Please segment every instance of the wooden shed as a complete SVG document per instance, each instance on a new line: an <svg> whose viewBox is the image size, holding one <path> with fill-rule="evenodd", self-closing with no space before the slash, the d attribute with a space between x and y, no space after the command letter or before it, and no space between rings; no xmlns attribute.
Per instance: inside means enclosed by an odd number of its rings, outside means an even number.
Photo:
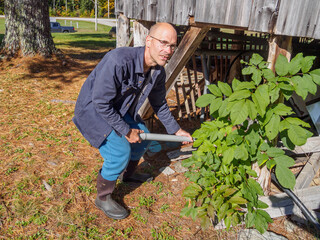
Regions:
<svg viewBox="0 0 320 240"><path fill-rule="evenodd" d="M144 41L150 27L156 22L168 22L176 26L178 31L178 48L166 66L167 77L166 82L167 93L174 87L176 94L179 118L187 117L191 120L198 117L204 117L195 106L196 99L206 91L206 85L221 81L231 82L234 78L240 75L240 63L239 58L245 58L255 52L265 57L271 64L271 69L274 69L275 60L280 53L289 59L299 52L304 52L304 55L320 55L320 0L314 0L179 0L116 0L116 12L118 16L117 29L117 47L124 46L139 46L144 45ZM304 161L309 163L301 171L297 180L296 191L307 191L313 177L317 172L320 166L319 141L317 136L307 143L303 151L309 157ZM292 104L300 117L308 115L305 102L316 99L320 101L318 90L318 96L310 96L304 101L297 96ZM292 208L292 202L281 206L282 200L279 196L280 203L271 202L279 211L286 211L286 207ZM143 114L146 119L151 116L147 102L143 108ZM306 205L313 209L317 207L318 201ZM310 188L309 193L318 194L319 185L316 190ZM260 184L267 179L261 174L262 178ZM279 215L270 215L274 218ZM133 21L132 26L129 21Z"/></svg>
<svg viewBox="0 0 320 240"><path fill-rule="evenodd" d="M116 12L118 16L117 29L117 47L128 45L139 46L143 45L150 26L156 22L168 22L177 26L180 36L178 48L166 66L168 91L174 86L179 87L183 99L176 100L184 102L184 112L179 109L179 117L196 117L196 108L194 104L195 99L205 91L205 82L213 83L217 81L231 81L235 77L239 77L240 69L239 59L233 63L238 54L243 58L256 52L268 59L268 61L274 64L276 58L281 53L290 59L292 54L303 51L308 54L317 55L320 49L320 4L319 0L235 0L134 0L116 0ZM308 114L305 105L298 97L295 106L302 117ZM150 116L150 112L146 106L144 111L146 117ZM130 20L133 20L133 26L130 27ZM307 101L311 100L315 97L309 97Z"/></svg>

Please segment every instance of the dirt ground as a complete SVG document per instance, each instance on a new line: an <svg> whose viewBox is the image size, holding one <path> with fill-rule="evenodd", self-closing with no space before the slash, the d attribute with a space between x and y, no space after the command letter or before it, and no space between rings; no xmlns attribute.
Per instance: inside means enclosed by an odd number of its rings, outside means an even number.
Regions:
<svg viewBox="0 0 320 240"><path fill-rule="evenodd" d="M91 147L78 131L72 121L74 105L81 87L86 78L107 51L92 51L68 48L63 50L65 57L56 57L45 59L40 57L11 59L0 61L0 169L1 176L0 191L0 239L237 239L239 232L245 226L239 226L229 230L201 229L198 221L180 216L180 212L185 204L185 199L181 196L187 181L182 173L176 173L170 176L160 175L159 168L172 165L166 154L171 148L140 160L140 170L152 173L155 178L153 182L137 185L119 183L114 194L115 199L124 204L131 212L130 216L124 220L116 221L108 218L93 205L96 195L95 184L97 173L103 162L97 149ZM297 225L291 233L284 226L287 216L275 220L269 226L269 230L291 239L315 239L313 231L307 226ZM179 120L181 126L190 132L201 125L198 121ZM156 120L153 124L153 132L164 133L164 128ZM175 100L172 95L172 102L173 106Z"/></svg>

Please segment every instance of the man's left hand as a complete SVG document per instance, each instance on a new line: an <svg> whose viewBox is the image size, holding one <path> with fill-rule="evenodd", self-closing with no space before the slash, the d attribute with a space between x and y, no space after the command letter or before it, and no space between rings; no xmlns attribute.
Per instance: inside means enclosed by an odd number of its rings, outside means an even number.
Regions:
<svg viewBox="0 0 320 240"><path fill-rule="evenodd" d="M190 139L189 143L188 141L182 142L182 144L187 144L194 141L193 140L193 139L189 133L184 130L180 128L175 134L177 136L185 136L190 138Z"/></svg>

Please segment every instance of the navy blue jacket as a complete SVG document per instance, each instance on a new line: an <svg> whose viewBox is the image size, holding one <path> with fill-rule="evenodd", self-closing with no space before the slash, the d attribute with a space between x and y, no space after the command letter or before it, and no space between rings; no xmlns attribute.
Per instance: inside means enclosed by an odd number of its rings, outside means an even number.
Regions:
<svg viewBox="0 0 320 240"><path fill-rule="evenodd" d="M113 129L120 135L127 135L130 129L128 124L122 118L128 111L135 98L140 92L145 78L143 71L144 47L124 47L117 48L107 53L104 57L90 74L84 83L77 99L73 121L83 135L89 142L93 146L98 148ZM147 97L153 109L169 134L172 134L178 131L180 127L172 115L167 104L165 97L166 93L165 84L165 72L164 68L156 65L154 73L144 92L140 98L133 116L136 121L142 121L137 112Z"/></svg>

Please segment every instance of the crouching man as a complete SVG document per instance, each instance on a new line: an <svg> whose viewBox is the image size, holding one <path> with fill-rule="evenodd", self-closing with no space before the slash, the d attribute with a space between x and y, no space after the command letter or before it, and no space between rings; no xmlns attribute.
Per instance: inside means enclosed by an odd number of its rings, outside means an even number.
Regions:
<svg viewBox="0 0 320 240"><path fill-rule="evenodd" d="M134 171L140 159L148 148L149 141L141 141L139 134L148 131L138 112L147 97L154 111L165 127L168 134L174 134L178 136L187 136L192 141L190 134L181 129L169 110L165 97L166 93L165 84L165 71L163 67L172 55L176 47L177 39L177 34L173 26L167 23L157 23L151 27L149 34L146 38L146 43L144 47L121 47L108 52L84 82L77 100L73 121L83 135L93 147L98 148L104 162L97 178L97 197L95 201L96 206L112 219L125 219L129 214L127 210L112 199L111 195L114 190L117 178L123 172L123 181L143 182L153 176L146 174L140 174Z"/></svg>

